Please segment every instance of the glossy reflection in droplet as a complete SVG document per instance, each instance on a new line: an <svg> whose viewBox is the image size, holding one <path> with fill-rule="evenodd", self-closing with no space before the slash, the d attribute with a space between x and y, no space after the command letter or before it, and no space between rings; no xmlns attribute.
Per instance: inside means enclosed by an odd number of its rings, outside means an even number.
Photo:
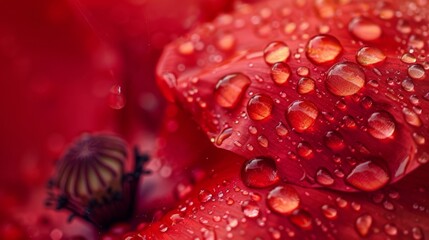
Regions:
<svg viewBox="0 0 429 240"><path fill-rule="evenodd" d="M285 43L276 41L269 44L264 50L264 58L265 62L271 65L280 62L284 62L289 58L290 54L290 50L288 46Z"/></svg>
<svg viewBox="0 0 429 240"><path fill-rule="evenodd" d="M361 68L356 63L348 62L343 62L335 65L329 70L325 83L328 90L333 94L339 96L348 96L352 95L356 93L364 86L365 82L365 74Z"/></svg>
<svg viewBox="0 0 429 240"><path fill-rule="evenodd" d="M258 217L260 213L260 209L258 203L252 200L246 200L248 201L244 201L242 205L241 204L243 214L248 218L256 218Z"/></svg>
<svg viewBox="0 0 429 240"><path fill-rule="evenodd" d="M276 184L279 180L276 163L273 159L264 157L259 157L261 158L256 158L248 161L244 164L242 169L241 176L242 180L246 186L254 188L265 188Z"/></svg>
<svg viewBox="0 0 429 240"><path fill-rule="evenodd" d="M216 100L217 104L225 108L234 108L238 103L251 83L250 79L246 75L239 73L233 73L235 74L230 74L220 79L216 86L214 95Z"/></svg>
<svg viewBox="0 0 429 240"><path fill-rule="evenodd" d="M373 191L377 190L386 185L390 181L390 177L386 170L381 167L375 163L371 161L366 161L355 166L347 177L346 179L349 184L361 190L366 191Z"/></svg>
<svg viewBox="0 0 429 240"><path fill-rule="evenodd" d="M253 120L257 120L257 121L266 119L270 116L273 108L273 101L271 97L267 95L263 94L257 94L252 97L249 101L247 107L247 112L249 117Z"/></svg>
<svg viewBox="0 0 429 240"><path fill-rule="evenodd" d="M319 112L316 106L312 102L308 101L296 100L298 101L293 102L288 108L286 115L286 117L291 126L293 127L295 131L300 132L306 131L309 128L314 124L319 113Z"/></svg>
<svg viewBox="0 0 429 240"><path fill-rule="evenodd" d="M351 34L361 40L366 41L371 41L379 39L382 34L382 30L380 26L370 19L369 18L361 17L360 16L352 19L349 24L349 30Z"/></svg>
<svg viewBox="0 0 429 240"><path fill-rule="evenodd" d="M288 185L283 185L285 186L279 186L270 191L267 197L267 202L268 206L272 211L285 215L292 213L293 211L297 209L300 203L300 199L297 191L293 187Z"/></svg>
<svg viewBox="0 0 429 240"><path fill-rule="evenodd" d="M306 50L306 55L309 60L316 64L323 64L327 63L332 62L337 59L340 54L342 50L342 47L339 41L335 37L328 35L323 34L321 35L317 35L310 39L307 45Z"/></svg>
<svg viewBox="0 0 429 240"><path fill-rule="evenodd" d="M356 229L360 236L365 237L369 234L370 229L372 225L373 220L372 216L368 214L364 214L356 219L355 225Z"/></svg>
<svg viewBox="0 0 429 240"><path fill-rule="evenodd" d="M291 70L289 66L286 64L281 62L279 63L274 64L271 70L271 77L274 82L279 85L281 85L286 84L291 75Z"/></svg>
<svg viewBox="0 0 429 240"><path fill-rule="evenodd" d="M396 126L395 122L392 116L392 115L387 112L383 111L379 112L376 112L371 115L368 120L368 131L374 138L381 139L385 139L390 137L394 134Z"/></svg>
<svg viewBox="0 0 429 240"><path fill-rule="evenodd" d="M386 59L386 55L379 49L374 47L362 47L358 52L356 56L356 58L357 62L363 66L369 66L381 63L382 62Z"/></svg>

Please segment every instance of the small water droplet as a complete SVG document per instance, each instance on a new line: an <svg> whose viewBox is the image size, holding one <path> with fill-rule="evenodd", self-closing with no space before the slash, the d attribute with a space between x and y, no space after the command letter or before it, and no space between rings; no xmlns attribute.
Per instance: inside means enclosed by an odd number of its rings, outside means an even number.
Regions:
<svg viewBox="0 0 429 240"><path fill-rule="evenodd" d="M317 117L319 113L317 107L311 102L307 101L297 100L292 103L288 108L286 115L286 117L288 121L295 131L299 132L303 132L310 128L315 122Z"/></svg>
<svg viewBox="0 0 429 240"><path fill-rule="evenodd" d="M260 212L260 210L259 206L257 202L250 200L246 200L248 201L243 202L242 207L242 211L244 215L248 218L256 218L259 216Z"/></svg>
<svg viewBox="0 0 429 240"><path fill-rule="evenodd" d="M415 64L410 66L409 67L407 70L409 77L416 80L422 80L426 78L426 75L425 70L422 65L419 64Z"/></svg>
<svg viewBox="0 0 429 240"><path fill-rule="evenodd" d="M348 96L352 95L356 93L364 86L365 82L365 75L361 68L355 63L349 62L339 63L334 65L329 71L325 82L328 90L333 94L339 96Z"/></svg>
<svg viewBox="0 0 429 240"><path fill-rule="evenodd" d="M391 224L387 223L389 224L387 224L384 226L384 230L387 235L393 236L397 235L398 231L397 227L395 225Z"/></svg>
<svg viewBox="0 0 429 240"><path fill-rule="evenodd" d="M225 51L228 51L234 48L236 44L236 39L233 34L229 33L225 33L221 35L218 38L217 42L217 46L221 49Z"/></svg>
<svg viewBox="0 0 429 240"><path fill-rule="evenodd" d="M385 55L380 49L372 47L362 47L358 52L356 58L357 62L363 66L369 66L381 63L382 62L386 59Z"/></svg>
<svg viewBox="0 0 429 240"><path fill-rule="evenodd" d="M167 232L168 230L168 226L164 224L161 224L159 227L159 231L163 233Z"/></svg>
<svg viewBox="0 0 429 240"><path fill-rule="evenodd" d="M240 73L236 73L234 74L230 74L220 79L216 86L215 93L214 92L216 101L221 107L228 108L234 108L238 103L251 83L250 79L246 76Z"/></svg>
<svg viewBox="0 0 429 240"><path fill-rule="evenodd" d="M419 227L413 227L412 230L412 235L413 239L418 240L424 239L424 237L422 229Z"/></svg>
<svg viewBox="0 0 429 240"><path fill-rule="evenodd" d="M281 122L280 121L276 127L276 132L278 136L283 137L287 135L288 133L288 131L285 125Z"/></svg>
<svg viewBox="0 0 429 240"><path fill-rule="evenodd" d="M195 49L194 44L190 41L186 41L182 43L181 43L178 48L179 53L183 55L189 55L193 54Z"/></svg>
<svg viewBox="0 0 429 240"><path fill-rule="evenodd" d="M326 135L325 136L325 143L327 147L334 151L339 151L343 149L345 145L344 142L344 140L341 134L335 131L328 131Z"/></svg>
<svg viewBox="0 0 429 240"><path fill-rule="evenodd" d="M221 146L223 142L232 135L233 131L233 129L231 128L225 128L217 137L215 141L217 145Z"/></svg>
<svg viewBox="0 0 429 240"><path fill-rule="evenodd" d="M267 118L272 115L271 114L273 107L273 102L272 98L267 95L263 94L255 94L249 101L247 106L247 110L249 117L253 120L259 121Z"/></svg>
<svg viewBox="0 0 429 240"><path fill-rule="evenodd" d="M321 207L323 213L326 218L331 219L335 219L337 216L337 210L333 207L329 205L326 205L326 204Z"/></svg>
<svg viewBox="0 0 429 240"><path fill-rule="evenodd" d="M298 76L305 77L307 77L309 75L310 71L308 67L302 66L300 67L298 67L297 72L296 70Z"/></svg>
<svg viewBox="0 0 429 240"><path fill-rule="evenodd" d="M261 135L260 135L257 140L258 140L259 145L265 148L267 148L269 144L269 142L267 138L265 136Z"/></svg>
<svg viewBox="0 0 429 240"><path fill-rule="evenodd" d="M316 85L314 80L310 78L304 77L299 80L297 88L298 93L302 94L306 94L311 92L314 91Z"/></svg>
<svg viewBox="0 0 429 240"><path fill-rule="evenodd" d="M417 59L416 58L412 53L406 53L402 55L401 60L403 62L409 64L415 63Z"/></svg>
<svg viewBox="0 0 429 240"><path fill-rule="evenodd" d="M379 112L376 112L371 115L368 120L368 132L375 138L380 139L384 139L389 138L394 134L395 130L396 127L395 122L391 114L387 112L383 111Z"/></svg>
<svg viewBox="0 0 429 240"><path fill-rule="evenodd" d="M125 97L123 93L122 87L119 85L115 85L111 87L109 94L108 101L109 105L112 109L119 110L125 107L125 103L126 103Z"/></svg>
<svg viewBox="0 0 429 240"><path fill-rule="evenodd" d="M324 168L321 168L317 171L316 176L316 181L320 184L324 186L329 186L333 184L334 184L334 180L331 174L328 170Z"/></svg>
<svg viewBox="0 0 429 240"><path fill-rule="evenodd" d="M337 59L340 54L342 50L342 47L339 41L334 37L330 35L322 34L321 35L317 35L310 39L307 45L306 50L306 55L309 60L316 64L323 64L332 62Z"/></svg>
<svg viewBox="0 0 429 240"><path fill-rule="evenodd" d="M290 54L290 50L288 46L285 43L281 42L271 42L264 50L264 59L268 64L272 65L279 62L284 62L289 58Z"/></svg>
<svg viewBox="0 0 429 240"><path fill-rule="evenodd" d="M271 77L273 81L277 84L281 85L287 83L287 82L291 75L291 70L289 66L286 64L281 62L279 63L274 64L271 70Z"/></svg>
<svg viewBox="0 0 429 240"><path fill-rule="evenodd" d="M297 209L300 203L300 199L297 191L293 187L288 185L283 185L285 186L279 186L270 191L267 197L267 203L270 209L274 211L275 212L286 215L291 213L292 212Z"/></svg>
<svg viewBox="0 0 429 240"><path fill-rule="evenodd" d="M310 144L306 142L300 142L297 146L296 150L297 150L298 155L304 158L311 158L313 154L313 150Z"/></svg>
<svg viewBox="0 0 429 240"><path fill-rule="evenodd" d="M414 134L413 132L413 136L412 134L414 140L417 144L421 145L425 144L426 141L424 136L420 134L415 132Z"/></svg>
<svg viewBox="0 0 429 240"><path fill-rule="evenodd" d="M199 192L198 198L200 202L205 203L209 201L213 198L213 194L210 191L203 189Z"/></svg>
<svg viewBox="0 0 429 240"><path fill-rule="evenodd" d="M349 30L352 35L363 41L370 41L377 40L382 34L382 30L380 26L371 20L371 19L359 16L352 19L349 24Z"/></svg>
<svg viewBox="0 0 429 240"><path fill-rule="evenodd" d="M306 211L302 209L296 209L289 217L290 221L295 225L301 228L301 229L308 230L312 228L312 218L310 214Z"/></svg>
<svg viewBox="0 0 429 240"><path fill-rule="evenodd" d="M242 169L241 176L242 180L247 187L260 188L265 188L273 185L277 183L280 179L277 173L277 169L276 164L274 160L269 158L264 158L260 157L262 158L257 158L250 160L244 164Z"/></svg>
<svg viewBox="0 0 429 240"><path fill-rule="evenodd" d="M365 214L357 218L355 224L357 232L363 237L367 236L369 232L372 225L373 220L372 216L368 214Z"/></svg>
<svg viewBox="0 0 429 240"><path fill-rule="evenodd" d="M381 188L389 182L390 178L389 174L383 168L371 161L366 161L355 166L351 172L347 177L347 182L358 189L365 191L374 191Z"/></svg>
<svg viewBox="0 0 429 240"><path fill-rule="evenodd" d="M414 112L408 108L403 108L402 111L403 114L407 123L411 125L416 127L420 127L421 125L421 121L418 115Z"/></svg>

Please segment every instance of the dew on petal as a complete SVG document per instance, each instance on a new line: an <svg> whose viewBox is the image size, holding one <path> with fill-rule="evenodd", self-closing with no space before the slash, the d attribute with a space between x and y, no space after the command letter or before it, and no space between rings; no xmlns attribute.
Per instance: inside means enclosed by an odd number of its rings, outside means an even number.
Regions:
<svg viewBox="0 0 429 240"><path fill-rule="evenodd" d="M344 140L341 134L335 131L329 131L325 136L325 143L327 147L334 151L338 151L344 148L345 144L344 145Z"/></svg>
<svg viewBox="0 0 429 240"><path fill-rule="evenodd" d="M364 86L365 82L365 74L362 70L357 64L350 62L342 62L344 63L339 63L333 66L328 72L326 80L326 86L329 91L333 94L337 96L348 96L352 95L356 93Z"/></svg>
<svg viewBox="0 0 429 240"><path fill-rule="evenodd" d="M418 240L424 239L423 230L419 227L413 227L411 231L412 231L412 235L413 239Z"/></svg>
<svg viewBox="0 0 429 240"><path fill-rule="evenodd" d="M334 184L334 180L331 174L328 170L324 168L321 168L317 171L316 176L316 181L320 184L324 186L328 186Z"/></svg>
<svg viewBox="0 0 429 240"><path fill-rule="evenodd" d="M253 120L257 120L257 121L266 119L270 116L273 108L273 101L271 97L267 95L263 94L257 94L252 97L249 101L247 106L247 110L249 117Z"/></svg>
<svg viewBox="0 0 429 240"><path fill-rule="evenodd" d="M340 54L342 50L342 47L339 41L335 37L328 35L323 34L321 35L317 35L310 39L307 45L306 50L306 55L309 60L316 64L323 64L327 63L332 62L337 59Z"/></svg>
<svg viewBox="0 0 429 240"><path fill-rule="evenodd" d="M337 209L336 209L332 206L326 204L321 207L323 213L326 218L331 219L335 219L337 216L337 211L338 213Z"/></svg>
<svg viewBox="0 0 429 240"><path fill-rule="evenodd" d="M316 85L314 80L310 78L304 77L299 80L297 88L298 93L302 94L306 94L311 92L314 91Z"/></svg>
<svg viewBox="0 0 429 240"><path fill-rule="evenodd" d="M288 133L288 131L285 125L281 122L279 122L279 123L276 127L276 132L278 136L282 137L287 135Z"/></svg>
<svg viewBox="0 0 429 240"><path fill-rule="evenodd" d="M269 158L261 157L260 158L256 158L248 161L244 164L241 172L241 176L242 180L246 186L256 188L265 188L271 186L275 184L280 180L278 174L276 164L274 160Z"/></svg>
<svg viewBox="0 0 429 240"><path fill-rule="evenodd" d="M125 107L126 100L123 91L122 87L119 85L115 85L113 86L112 86L109 93L109 97L108 101L109 105L112 109L119 110Z"/></svg>
<svg viewBox="0 0 429 240"><path fill-rule="evenodd" d="M233 131L233 129L231 128L226 128L224 129L223 129L221 133L217 136L216 140L216 144L218 145L222 145L223 142L232 135Z"/></svg>
<svg viewBox="0 0 429 240"><path fill-rule="evenodd" d="M213 196L213 194L209 191L204 189L199 192L198 198L200 202L205 203L211 200L212 200Z"/></svg>
<svg viewBox="0 0 429 240"><path fill-rule="evenodd" d="M398 231L397 227L395 225L391 224L387 224L384 226L384 230L387 235L393 236L397 235Z"/></svg>
<svg viewBox="0 0 429 240"><path fill-rule="evenodd" d="M216 86L214 95L218 105L225 108L234 108L245 94L245 92L251 83L251 80L246 76L240 73L236 73L234 74L230 74L220 79Z"/></svg>
<svg viewBox="0 0 429 240"><path fill-rule="evenodd" d="M274 82L279 85L286 84L291 75L291 71L290 67L286 64L281 62L274 64L271 69L271 77Z"/></svg>
<svg viewBox="0 0 429 240"><path fill-rule="evenodd" d="M294 102L288 107L288 109L286 115L286 117L291 126L293 127L295 131L300 132L306 131L309 128L314 124L319 113L317 108L312 102L306 101L298 100Z"/></svg>
<svg viewBox="0 0 429 240"><path fill-rule="evenodd" d="M402 112L407 123L411 125L416 127L420 127L422 123L418 115L413 111L408 108L404 108L403 107Z"/></svg>
<svg viewBox="0 0 429 240"><path fill-rule="evenodd" d="M422 80L426 78L426 75L425 70L423 66L419 64L413 64L415 65L411 65L407 70L409 77L416 80Z"/></svg>
<svg viewBox="0 0 429 240"><path fill-rule="evenodd" d="M393 118L392 115L387 112L383 111L379 112L376 112L371 115L368 120L368 131L374 138L381 139L385 139L390 137L394 134L396 126Z"/></svg>
<svg viewBox="0 0 429 240"><path fill-rule="evenodd" d="M409 64L415 63L417 60L415 56L411 53L406 53L402 55L401 60L403 62Z"/></svg>
<svg viewBox="0 0 429 240"><path fill-rule="evenodd" d="M355 226L358 233L363 237L367 236L369 233L370 229L372 225L373 220L372 216L368 214L364 214L356 219Z"/></svg>
<svg viewBox="0 0 429 240"><path fill-rule="evenodd" d="M389 174L383 168L371 161L366 161L355 166L352 170L350 174L346 177L347 182L358 189L365 191L374 191L384 186L389 182L390 178Z"/></svg>
<svg viewBox="0 0 429 240"><path fill-rule="evenodd" d="M298 155L304 158L310 158L313 154L313 150L309 143L305 142L300 142L297 146L297 151Z"/></svg>
<svg viewBox="0 0 429 240"><path fill-rule="evenodd" d="M252 200L248 200L244 202L243 202L242 206L241 204L243 214L248 218L256 218L258 217L260 213L260 209L258 203Z"/></svg>
<svg viewBox="0 0 429 240"><path fill-rule="evenodd" d="M354 17L350 22L348 27L351 34L361 40L366 41L373 41L379 39L382 34L382 30L381 27L370 19L363 17Z"/></svg>
<svg viewBox="0 0 429 240"><path fill-rule="evenodd" d="M281 42L271 42L264 50L264 59L268 64L272 65L279 62L284 62L289 58L290 54L290 50L288 46L285 43Z"/></svg>
<svg viewBox="0 0 429 240"><path fill-rule="evenodd" d="M289 217L290 221L295 225L301 228L301 229L308 230L312 228L312 217L307 211L300 209L296 209Z"/></svg>
<svg viewBox="0 0 429 240"><path fill-rule="evenodd" d="M298 193L293 187L288 185L283 185L285 186L279 186L270 191L267 197L267 203L270 209L274 211L275 212L285 215L292 213L293 211L297 209L300 203L300 199Z"/></svg>
<svg viewBox="0 0 429 240"><path fill-rule="evenodd" d="M379 49L374 47L362 47L358 52L356 56L356 58L357 62L363 66L368 66L378 64L382 62L386 59L386 55Z"/></svg>

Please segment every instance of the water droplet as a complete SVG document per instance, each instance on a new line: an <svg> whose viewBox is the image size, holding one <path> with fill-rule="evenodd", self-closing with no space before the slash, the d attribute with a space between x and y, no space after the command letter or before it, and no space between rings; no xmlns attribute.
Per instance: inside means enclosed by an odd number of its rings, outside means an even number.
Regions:
<svg viewBox="0 0 429 240"><path fill-rule="evenodd" d="M304 158L311 158L313 154L313 152L312 148L310 144L306 142L300 142L297 146L296 150L297 150L298 155Z"/></svg>
<svg viewBox="0 0 429 240"><path fill-rule="evenodd" d="M267 203L271 210L278 213L283 214L289 214L295 210L296 209L297 209L300 203L300 199L297 191L292 186L286 185L282 185L284 186L279 186L270 191L267 197Z"/></svg>
<svg viewBox="0 0 429 240"><path fill-rule="evenodd" d="M332 62L337 59L340 54L342 50L342 47L339 41L335 37L328 35L323 34L321 35L317 35L310 39L307 45L306 50L306 55L309 60L316 64L323 64Z"/></svg>
<svg viewBox="0 0 429 240"><path fill-rule="evenodd" d="M334 65L328 72L327 78L325 83L328 90L333 94L339 96L348 96L352 95L356 93L364 86L365 82L365 75L361 68L357 64L350 62L339 63Z"/></svg>
<svg viewBox="0 0 429 240"><path fill-rule="evenodd" d="M422 229L419 227L413 227L412 230L412 235L413 239L418 240L424 239L424 237Z"/></svg>
<svg viewBox="0 0 429 240"><path fill-rule="evenodd" d="M276 132L278 136L283 137L287 135L288 133L288 131L285 125L281 122L279 122L279 123L276 127Z"/></svg>
<svg viewBox="0 0 429 240"><path fill-rule="evenodd" d="M397 235L398 231L398 229L392 224L387 224L384 226L384 230L387 235L393 236Z"/></svg>
<svg viewBox="0 0 429 240"><path fill-rule="evenodd" d="M198 198L200 202L205 203L211 200L213 197L212 193L210 191L203 189L199 192Z"/></svg>
<svg viewBox="0 0 429 240"><path fill-rule="evenodd" d="M286 117L288 121L295 131L299 132L303 132L310 128L310 127L314 124L319 112L318 111L317 107L311 102L307 101L297 100L292 103L288 108L286 115Z"/></svg>
<svg viewBox="0 0 429 240"><path fill-rule="evenodd" d="M367 236L372 225L373 219L371 215L367 214L366 214L357 218L355 224L357 232L363 237Z"/></svg>
<svg viewBox="0 0 429 240"><path fill-rule="evenodd" d="M125 97L123 93L122 87L119 85L116 85L112 86L109 93L108 101L110 108L118 110L124 108L126 102Z"/></svg>
<svg viewBox="0 0 429 240"><path fill-rule="evenodd" d="M291 70L289 66L286 64L281 62L279 63L274 64L271 70L271 77L273 81L277 84L281 85L287 83L287 82L291 75Z"/></svg>
<svg viewBox="0 0 429 240"><path fill-rule="evenodd" d="M304 77L299 80L297 88L298 93L302 94L306 94L311 92L314 91L315 87L315 82L314 80L310 78Z"/></svg>
<svg viewBox="0 0 429 240"><path fill-rule="evenodd" d="M417 59L416 58L412 53L406 53L402 55L401 60L403 62L409 64L415 63Z"/></svg>
<svg viewBox="0 0 429 240"><path fill-rule="evenodd" d="M236 39L233 34L229 33L225 33L218 37L217 44L217 46L221 49L225 51L228 51L234 48L236 44Z"/></svg>
<svg viewBox="0 0 429 240"><path fill-rule="evenodd" d="M246 200L248 201L243 202L242 206L242 210L244 215L249 218L256 218L258 217L260 213L260 209L257 202L250 200Z"/></svg>
<svg viewBox="0 0 429 240"><path fill-rule="evenodd" d="M409 124L416 127L420 127L421 125L421 121L418 115L414 112L408 108L403 108L402 111L406 121Z"/></svg>
<svg viewBox="0 0 429 240"><path fill-rule="evenodd" d="M257 140L258 140L259 145L265 148L267 148L269 144L268 140L265 136L261 135L260 135Z"/></svg>
<svg viewBox="0 0 429 240"><path fill-rule="evenodd" d="M309 75L310 71L308 67L302 66L300 67L298 67L297 72L296 70L298 76L305 77Z"/></svg>
<svg viewBox="0 0 429 240"><path fill-rule="evenodd" d="M396 126L393 118L392 115L387 112L383 111L379 112L376 112L371 115L368 120L368 131L374 138L381 139L385 139L391 137L395 131Z"/></svg>
<svg viewBox="0 0 429 240"><path fill-rule="evenodd" d="M273 106L273 102L272 98L267 95L263 94L255 94L249 101L247 106L247 110L249 117L253 120L260 121L258 120L263 120L269 117L271 114Z"/></svg>
<svg viewBox="0 0 429 240"><path fill-rule="evenodd" d="M228 108L234 108L243 96L245 92L251 83L250 79L246 76L240 73L230 74L220 79L216 86L215 93L214 92L216 101L221 107Z"/></svg>
<svg viewBox="0 0 429 240"><path fill-rule="evenodd" d="M181 43L178 48L179 53L183 55L189 55L193 54L195 49L194 44L190 41L186 41L182 43Z"/></svg>
<svg viewBox="0 0 429 240"><path fill-rule="evenodd" d="M267 63L271 65L280 62L284 62L289 58L290 54L290 50L288 46L285 43L281 42L271 42L264 50L264 58L266 62Z"/></svg>
<svg viewBox="0 0 429 240"><path fill-rule="evenodd" d="M347 182L358 189L365 191L374 191L381 188L389 182L390 178L388 173L383 168L371 161L366 161L355 166L351 172L347 177Z"/></svg>
<svg viewBox="0 0 429 240"><path fill-rule="evenodd" d="M378 64L382 62L386 59L385 55L380 49L372 47L362 47L358 52L356 58L357 62L363 66L368 66Z"/></svg>
<svg viewBox="0 0 429 240"><path fill-rule="evenodd" d="M168 226L164 224L161 224L159 227L159 231L163 233L167 232L168 230Z"/></svg>
<svg viewBox="0 0 429 240"><path fill-rule="evenodd" d="M233 131L233 129L231 128L226 128L217 136L216 140L216 144L218 145L222 145L223 142L232 135Z"/></svg>
<svg viewBox="0 0 429 240"><path fill-rule="evenodd" d="M329 205L326 205L326 204L321 207L323 213L326 218L331 219L335 219L337 216L337 210L333 207Z"/></svg>
<svg viewBox="0 0 429 240"><path fill-rule="evenodd" d="M412 78L416 80L422 80L426 78L426 75L425 70L422 65L418 64L414 64L414 65L409 66L408 70L407 68L408 75Z"/></svg>
<svg viewBox="0 0 429 240"><path fill-rule="evenodd" d="M402 88L406 91L409 92L413 92L415 88L413 81L411 79L405 78L407 79L404 79L401 83Z"/></svg>
<svg viewBox="0 0 429 240"><path fill-rule="evenodd" d="M370 19L363 17L359 16L352 19L349 24L349 30L351 34L361 40L366 41L370 41L377 40L382 35L382 31L381 27Z"/></svg>
<svg viewBox="0 0 429 240"><path fill-rule="evenodd" d="M317 171L316 176L316 181L320 184L324 186L328 186L334 184L334 180L332 176L328 170L324 168L321 168Z"/></svg>
<svg viewBox="0 0 429 240"><path fill-rule="evenodd" d="M317 12L320 17L325 19L327 18L331 18L335 16L335 12L337 7L336 1L332 0L317 0L319 1L315 1L315 4Z"/></svg>
<svg viewBox="0 0 429 240"><path fill-rule="evenodd" d="M413 136L412 134L414 140L417 144L421 145L425 144L426 140L424 136L420 134L415 132L414 134L413 132Z"/></svg>
<svg viewBox="0 0 429 240"><path fill-rule="evenodd" d="M306 211L302 209L296 209L289 217L290 221L295 225L301 228L301 229L308 230L312 228L312 218L310 214Z"/></svg>
<svg viewBox="0 0 429 240"><path fill-rule="evenodd" d="M248 130L250 131L248 132L254 135L258 133L258 131L256 127L254 126L249 126Z"/></svg>
<svg viewBox="0 0 429 240"><path fill-rule="evenodd" d="M277 169L276 164L274 160L269 158L264 158L260 157L262 158L257 158L250 160L244 164L241 173L242 182L249 187L258 188L263 188L271 186L275 184L280 180L277 173Z"/></svg>
<svg viewBox="0 0 429 240"><path fill-rule="evenodd" d="M336 151L342 150L344 147L344 140L341 134L335 131L329 131L325 136L325 142L326 146L330 148L331 150Z"/></svg>

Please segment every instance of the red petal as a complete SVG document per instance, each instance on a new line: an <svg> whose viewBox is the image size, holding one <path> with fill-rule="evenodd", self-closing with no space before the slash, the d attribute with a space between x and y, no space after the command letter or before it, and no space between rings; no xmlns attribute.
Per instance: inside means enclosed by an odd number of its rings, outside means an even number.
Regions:
<svg viewBox="0 0 429 240"><path fill-rule="evenodd" d="M422 33L427 25L427 3L403 4L368 1L353 1L349 3L319 2L315 5L310 1L297 3L280 1L270 1L257 5L240 5L233 15L221 15L211 23L203 25L167 47L158 66L157 72L161 87L194 116L210 138L221 148L229 150L250 159L260 156L269 156L277 161L281 178L305 186L320 186L349 191L356 189L370 191L378 189L390 182L395 182L427 160L429 145L429 103L428 99L429 79L427 59L424 55L429 49L427 38ZM322 169L330 177L328 182L317 175Z"/></svg>
<svg viewBox="0 0 429 240"><path fill-rule="evenodd" d="M253 239L257 238L268 239L285 239L291 237L298 239L358 239L362 237L367 237L371 239L425 239L429 234L429 216L427 212L429 205L429 188L427 174L429 165L425 165L395 184L372 193L351 193L307 188L281 183L277 186L262 190L248 188L244 186L237 173L242 167L243 159L231 153L219 151L208 159L217 163L212 174L206 179L197 185L190 197L185 200L174 210L165 215L160 221L152 224L143 230L127 236L131 239L192 239L196 238L205 239Z"/></svg>

